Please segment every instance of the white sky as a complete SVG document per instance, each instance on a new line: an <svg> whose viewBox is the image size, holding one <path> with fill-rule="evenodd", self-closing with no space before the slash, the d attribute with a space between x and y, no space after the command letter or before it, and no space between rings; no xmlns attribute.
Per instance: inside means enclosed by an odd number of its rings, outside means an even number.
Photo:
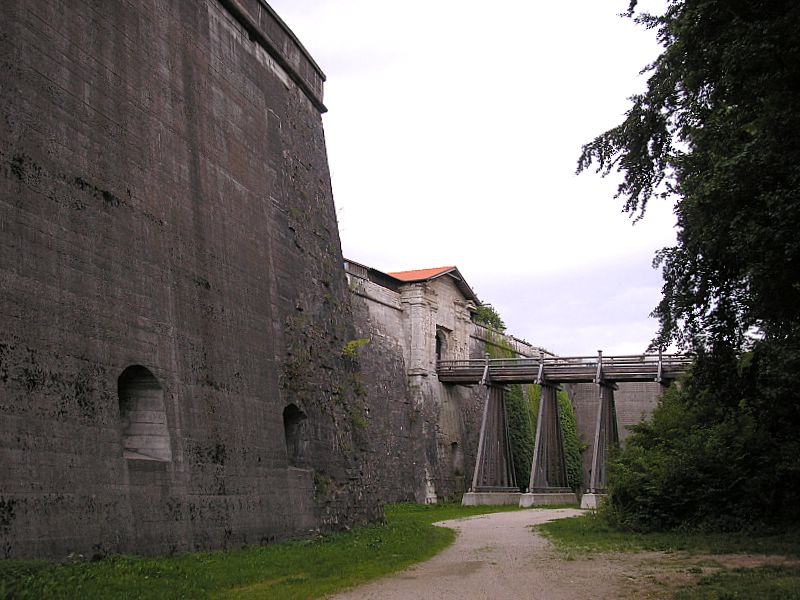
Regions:
<svg viewBox="0 0 800 600"><path fill-rule="evenodd" d="M637 73L659 53L654 34L617 15L627 9L627 0L579 0L565 4L499 0L490 3L471 0L268 0L326 73L324 126L344 256L386 272L456 264L482 301L494 304L512 334L563 355L643 352L657 328L648 315L660 298L661 275L650 267L655 250L674 243L672 206L654 200L645 219L634 226L613 197L617 182L589 173L574 175L581 145L622 120L630 95L644 89L645 80Z"/></svg>

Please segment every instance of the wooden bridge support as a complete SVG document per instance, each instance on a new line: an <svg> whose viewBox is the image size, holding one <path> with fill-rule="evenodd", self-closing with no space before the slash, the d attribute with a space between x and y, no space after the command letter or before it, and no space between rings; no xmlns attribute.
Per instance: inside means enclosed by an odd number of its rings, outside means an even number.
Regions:
<svg viewBox="0 0 800 600"><path fill-rule="evenodd" d="M614 400L615 385L601 380L598 384L599 390L599 400L598 404L589 485L582 498L581 508L596 508L606 489L607 483L607 458L610 448L617 446L619 442L619 437Z"/></svg>
<svg viewBox="0 0 800 600"><path fill-rule="evenodd" d="M596 356L562 357L540 355L538 359L527 357L507 359L494 359L440 360L437 364L437 376L442 383L473 385L479 381L484 384L491 380L496 383L516 384L535 383L544 386L529 491L521 502L522 506L551 503L537 500L536 493L551 494L551 499L567 485L559 473L565 457L560 432L555 388L556 384L597 385L598 390L591 463L588 467L588 486L581 503L583 508L595 508L607 487L606 462L609 449L619 443L614 397L615 383L645 383L654 381L666 386L690 368L694 357L690 355L649 354L605 357L600 350ZM470 494L477 494L479 489L498 488L513 482L513 472L504 481L496 475L501 469L495 464L500 448L508 444L504 405L499 403L491 404L487 398L480 444L479 459L471 492L465 496L464 505ZM500 441L494 438L483 439L498 432L496 423L487 429L488 414L497 422L502 418L502 445L495 447ZM579 426L593 417L578 412ZM503 406L501 416L493 413L499 406ZM506 466L511 469L510 447ZM469 501L476 504L488 503Z"/></svg>
<svg viewBox="0 0 800 600"><path fill-rule="evenodd" d="M503 388L499 386L486 385L487 390L475 467L470 491L463 495L462 505L509 504L518 504L520 493L515 478Z"/></svg>
<svg viewBox="0 0 800 600"><path fill-rule="evenodd" d="M538 505L567 504L577 502L577 497L569 487L567 476L566 459L560 421L560 413L557 396L558 388L554 385L542 383L540 401L528 492L520 496L520 507L528 507Z"/></svg>

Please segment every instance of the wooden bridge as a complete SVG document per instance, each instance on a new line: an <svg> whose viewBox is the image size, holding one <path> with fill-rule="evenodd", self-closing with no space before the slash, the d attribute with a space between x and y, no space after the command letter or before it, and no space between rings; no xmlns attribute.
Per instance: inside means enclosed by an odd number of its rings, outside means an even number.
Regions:
<svg viewBox="0 0 800 600"><path fill-rule="evenodd" d="M437 363L437 372L439 380L444 383L474 384L489 381L495 384L540 383L600 383L604 381L617 383L628 382L669 382L687 370L692 361L692 356L679 354L647 354L604 357L601 351L596 356L566 357L542 356L538 358L484 359L456 360L442 360Z"/></svg>
<svg viewBox="0 0 800 600"><path fill-rule="evenodd" d="M501 385L531 383L541 385L542 389L528 491L518 499L521 506L575 502L575 497L567 482L566 464L557 397L558 384L595 383L598 387L598 403L590 478L582 503L583 507L595 507L606 486L606 459L609 449L619 441L613 393L619 382L656 382L666 386L689 368L693 360L692 356L677 354L648 354L604 357L601 351L596 356L566 357L542 356L534 358L442 360L437 363L437 372L440 382L465 385L484 384L487 389L475 468L470 492L464 496L464 504L500 503L497 497L515 498L518 488L514 476L505 404Z"/></svg>

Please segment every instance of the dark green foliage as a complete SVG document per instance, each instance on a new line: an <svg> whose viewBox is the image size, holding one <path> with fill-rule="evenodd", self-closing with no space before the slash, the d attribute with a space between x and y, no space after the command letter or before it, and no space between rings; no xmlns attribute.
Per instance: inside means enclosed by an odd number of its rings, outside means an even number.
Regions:
<svg viewBox="0 0 800 600"><path fill-rule="evenodd" d="M537 386L529 385L513 385L506 387L505 398L508 420L509 435L511 439L514 467L516 481L521 490L528 486L535 439L536 421L540 392Z"/></svg>
<svg viewBox="0 0 800 600"><path fill-rule="evenodd" d="M734 358L725 361L718 355L703 358L681 388L671 388L663 397L651 421L636 427L624 450L610 462L609 500L604 509L612 523L636 530L695 528L718 530L767 529L800 521L800 481L797 458L800 451L800 442L788 413L796 409L792 390L779 388L789 383L784 371L788 367L771 354L765 367L763 353L772 346L761 345L738 361ZM791 376L793 386L800 385L800 377L796 362ZM771 382L762 375L773 368L778 372ZM718 372L728 373L727 380L719 381Z"/></svg>
<svg viewBox="0 0 800 600"><path fill-rule="evenodd" d="M643 215L649 199L656 194L675 198L679 243L657 255L664 272L664 298L655 311L661 322L660 345L674 339L688 346L725 344L738 348L752 326L776 337L798 330L800 299L800 152L800 5L794 0L671 0L663 16L639 15L633 18L655 31L665 50L649 68L648 91L634 97L624 122L585 146L579 162L579 172L595 162L601 172L622 171L624 178L618 190L626 211Z"/></svg>
<svg viewBox="0 0 800 600"><path fill-rule="evenodd" d="M473 320L474 322L491 328L499 332L504 332L506 329L506 325L494 307L490 304L482 304L478 306L473 314Z"/></svg>
<svg viewBox="0 0 800 600"><path fill-rule="evenodd" d="M582 455L585 448L580 439L577 428L576 414L567 394L565 391L558 391L558 398L560 417L560 422L563 438L567 472L568 484L571 489L579 494L583 492L583 464Z"/></svg>
<svg viewBox="0 0 800 600"><path fill-rule="evenodd" d="M651 423L640 427L611 467L611 515L618 523L638 528L691 527L730 529L799 522L800 478L800 238L800 42L800 4L793 0L670 0L664 15L634 15L636 0L632 0L629 15L655 31L665 50L651 66L646 93L634 96L624 122L584 147L578 171L595 164L602 173L623 172L617 195L625 200L624 211L643 216L648 200L657 195L674 199L678 230L677 246L663 250L655 257L664 277L663 298L654 313L661 325L655 345L663 348L672 342L699 354L694 370L681 391L672 393L660 404Z"/></svg>

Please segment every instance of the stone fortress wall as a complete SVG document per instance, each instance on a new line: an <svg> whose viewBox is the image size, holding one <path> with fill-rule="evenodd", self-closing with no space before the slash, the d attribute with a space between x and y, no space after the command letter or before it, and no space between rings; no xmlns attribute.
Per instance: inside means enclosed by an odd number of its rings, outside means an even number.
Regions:
<svg viewBox="0 0 800 600"><path fill-rule="evenodd" d="M379 518L383 501L431 502L458 498L471 482L485 392L480 386L445 386L436 378L436 358L482 358L494 337L469 318L475 299L457 276L407 284L353 262L343 271L321 120L323 73L276 14L262 0L112 1L102 3L8 0L0 26L0 516L0 557L63 557L72 552L89 556L113 552L164 553L262 543ZM512 337L503 338L523 355L537 356L540 350Z"/></svg>
<svg viewBox="0 0 800 600"><path fill-rule="evenodd" d="M0 557L90 555L111 552L159 553L259 543L376 518L381 512L377 474L369 466L357 367L341 351L355 337L335 217L321 119L323 74L279 18L260 0L77 2L8 0L0 20L0 498Z"/></svg>

